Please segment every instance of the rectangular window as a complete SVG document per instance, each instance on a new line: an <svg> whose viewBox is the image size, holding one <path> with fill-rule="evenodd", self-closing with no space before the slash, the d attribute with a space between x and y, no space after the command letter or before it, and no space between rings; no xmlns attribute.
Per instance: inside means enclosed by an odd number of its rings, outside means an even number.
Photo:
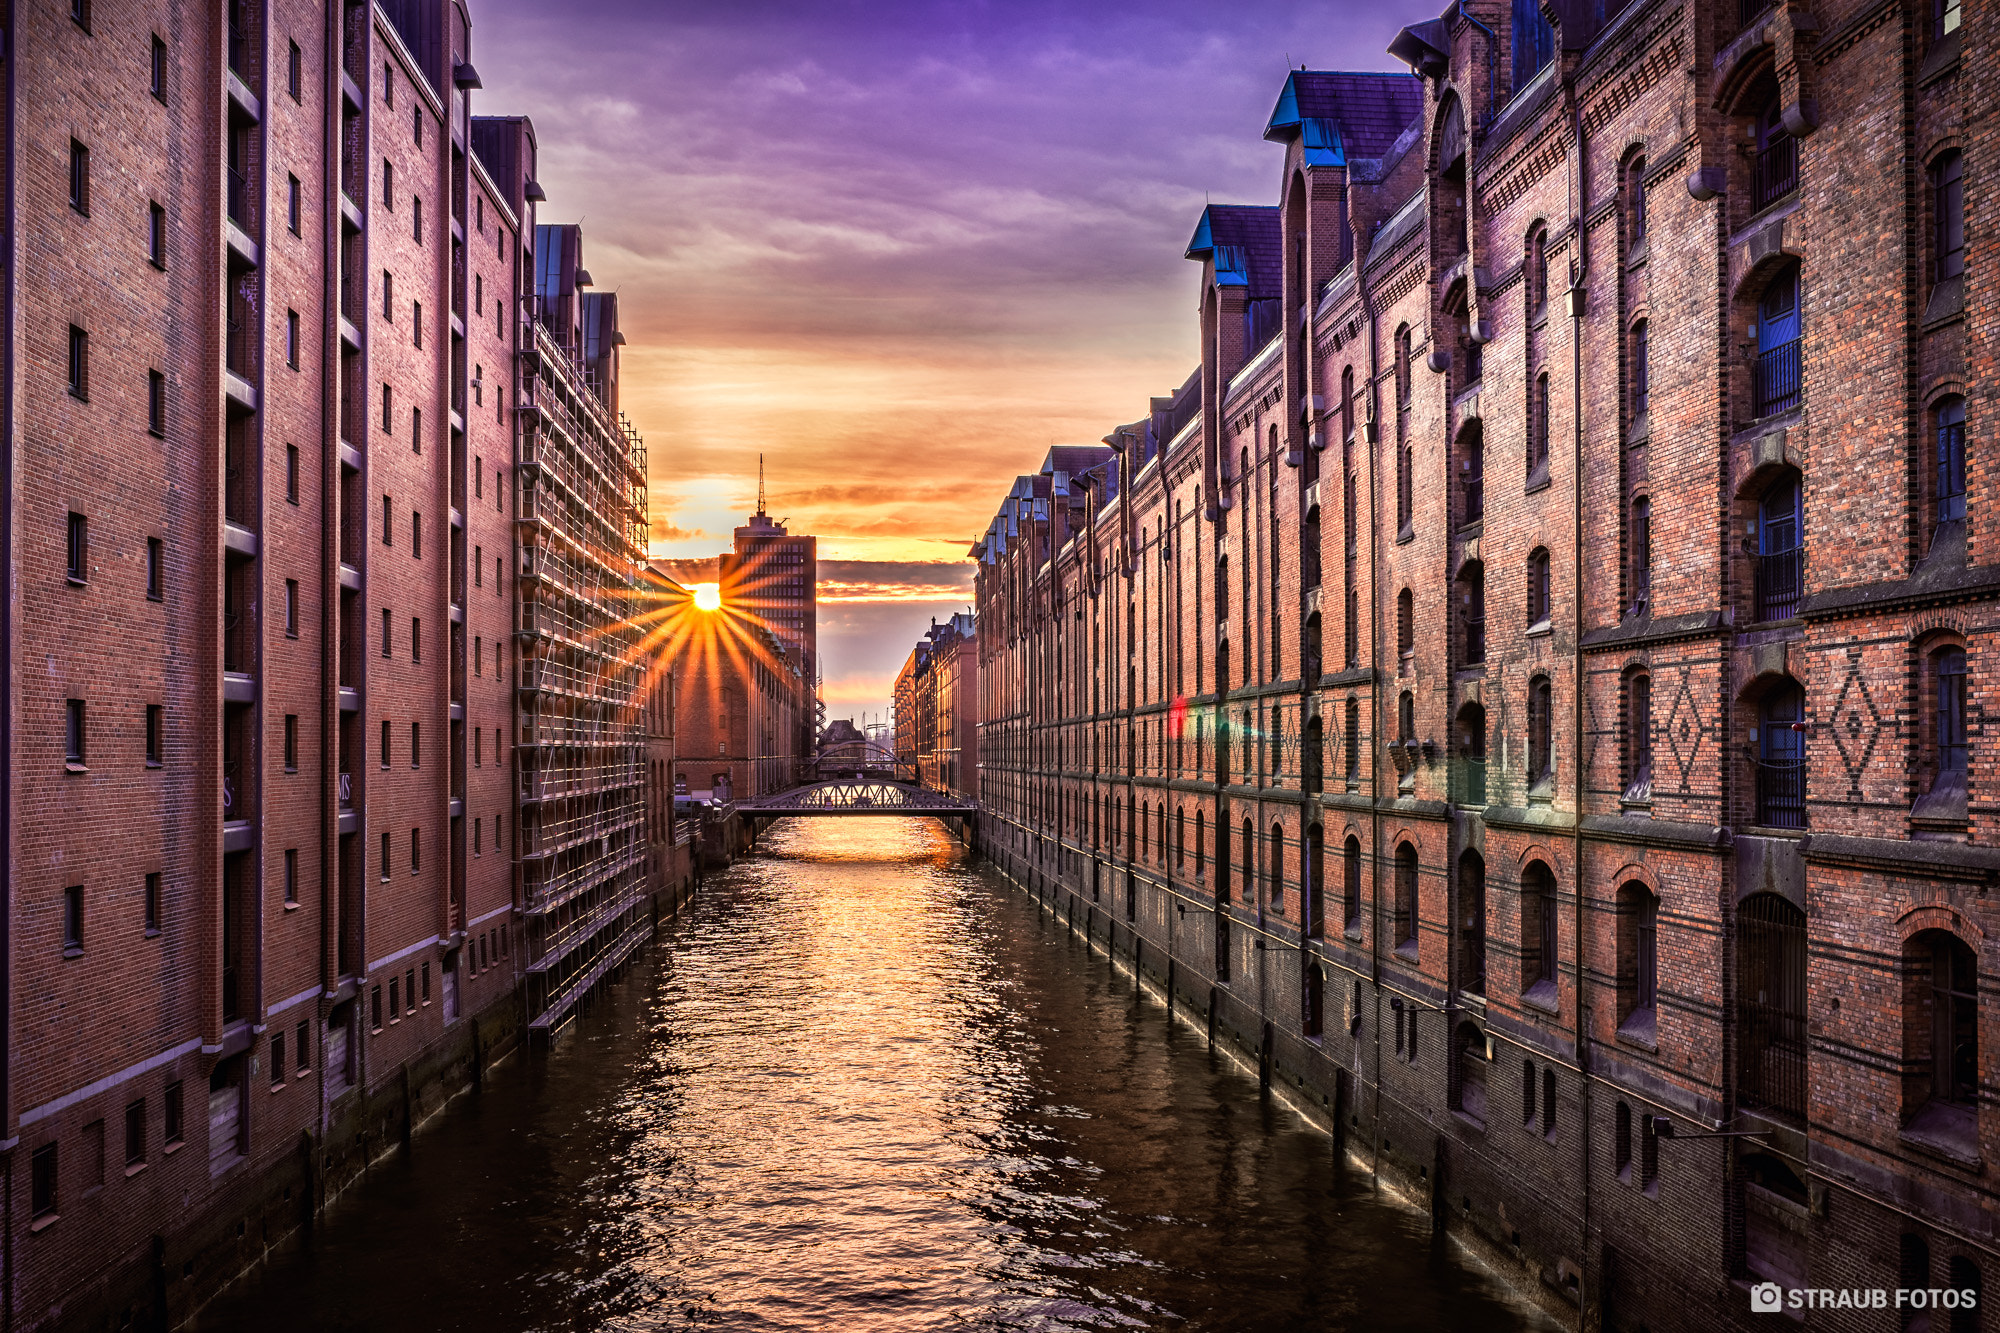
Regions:
<svg viewBox="0 0 2000 1333"><path fill-rule="evenodd" d="M166 420L166 401L165 378L162 372L151 369L148 373L148 431L156 437L164 437Z"/></svg>
<svg viewBox="0 0 2000 1333"><path fill-rule="evenodd" d="M295 41L289 43L287 71L287 84L289 94L296 103L302 100L302 50Z"/></svg>
<svg viewBox="0 0 2000 1333"><path fill-rule="evenodd" d="M146 1157L146 1120L144 1099L138 1099L128 1104L125 1113L125 1164L129 1168L144 1164Z"/></svg>
<svg viewBox="0 0 2000 1333"><path fill-rule="evenodd" d="M295 505L299 503L299 451L297 445L287 445L286 476L286 496L287 502Z"/></svg>
<svg viewBox="0 0 2000 1333"><path fill-rule="evenodd" d="M419 245L423 242L422 200L421 196L413 196L412 208L413 216L413 241Z"/></svg>
<svg viewBox="0 0 2000 1333"><path fill-rule="evenodd" d="M88 571L88 525L86 516L73 512L67 514L66 537L66 571L68 580L76 585L87 581Z"/></svg>
<svg viewBox="0 0 2000 1333"><path fill-rule="evenodd" d="M475 456L474 463L474 492L475 498L483 498L483 459L479 456Z"/></svg>
<svg viewBox="0 0 2000 1333"><path fill-rule="evenodd" d="M393 209L394 205L393 176L394 171L393 163L384 158L383 167L383 183L382 202L385 208Z"/></svg>
<svg viewBox="0 0 2000 1333"><path fill-rule="evenodd" d="M184 1107L183 1084L179 1079L169 1083L164 1090L163 1142L170 1149L184 1144Z"/></svg>
<svg viewBox="0 0 2000 1333"><path fill-rule="evenodd" d="M383 658L391 657L392 647L392 641L390 611L384 607L381 612L381 644L380 653Z"/></svg>
<svg viewBox="0 0 2000 1333"><path fill-rule="evenodd" d="M393 395L391 386L385 383L382 387L381 398L381 428L384 433L392 433L393 429L392 423Z"/></svg>
<svg viewBox="0 0 2000 1333"><path fill-rule="evenodd" d="M154 34L151 40L151 48L149 78L149 92L158 100L165 104L167 92L166 86L167 74L167 46L161 38Z"/></svg>
<svg viewBox="0 0 2000 1333"><path fill-rule="evenodd" d="M420 512L413 511L411 516L412 522L412 542L413 558L422 559L422 524Z"/></svg>
<svg viewBox="0 0 2000 1333"><path fill-rule="evenodd" d="M416 454L422 454L422 413L420 408L414 406L411 410L411 429L412 451Z"/></svg>
<svg viewBox="0 0 2000 1333"><path fill-rule="evenodd" d="M380 833L380 880L387 883L391 877L391 836L387 831ZM378 993L375 1003L376 1020L374 1026L380 1027L379 1015L380 1010ZM383 725L386 733L387 725L386 721ZM386 734L384 738L386 748Z"/></svg>
<svg viewBox="0 0 2000 1333"><path fill-rule="evenodd" d="M385 769L389 767L390 761L390 722L385 719L380 722L379 753L380 767ZM385 877L387 863L385 857ZM385 840L384 846L386 851L387 844Z"/></svg>
<svg viewBox="0 0 2000 1333"><path fill-rule="evenodd" d="M415 969L406 969L404 980L405 1013L415 1013L417 1003Z"/></svg>
<svg viewBox="0 0 2000 1333"><path fill-rule="evenodd" d="M288 367L297 370L299 366L300 352L299 348L300 336L300 326L298 312L288 309L286 316L286 340L285 357Z"/></svg>
<svg viewBox="0 0 2000 1333"><path fill-rule="evenodd" d="M430 977L430 968L428 959L421 964L420 974L422 990L422 1002L426 1004L430 1003L431 996Z"/></svg>
<svg viewBox="0 0 2000 1333"><path fill-rule="evenodd" d="M146 559L146 595L150 600L160 601L164 599L164 544L162 538L147 538Z"/></svg>
<svg viewBox="0 0 2000 1333"><path fill-rule="evenodd" d="M73 885L63 889L63 947L66 953L82 951L84 940L84 889L82 885Z"/></svg>
<svg viewBox="0 0 2000 1333"><path fill-rule="evenodd" d="M410 832L410 871L413 875L420 872L420 829L412 828Z"/></svg>
<svg viewBox="0 0 2000 1333"><path fill-rule="evenodd" d="M158 872L150 872L144 878L144 928L147 934L157 934L161 928L162 912L161 890L162 886L162 875Z"/></svg>
<svg viewBox="0 0 2000 1333"><path fill-rule="evenodd" d="M66 732L65 736L66 760L71 767L81 768L85 762L85 701L78 699L68 699L66 703Z"/></svg>
<svg viewBox="0 0 2000 1333"><path fill-rule="evenodd" d="M158 767L164 764L164 705L150 704L145 707L145 761L148 767Z"/></svg>
<svg viewBox="0 0 2000 1333"><path fill-rule="evenodd" d="M294 1072L301 1074L310 1069L310 1051L309 1030L307 1022L300 1022L296 1027L294 1045Z"/></svg>
<svg viewBox="0 0 2000 1333"><path fill-rule="evenodd" d="M294 714L286 714L284 721L284 769L288 772L296 772L298 768L298 716Z"/></svg>
<svg viewBox="0 0 2000 1333"><path fill-rule="evenodd" d="M164 269L166 265L166 217L164 207L157 203L150 203L148 219L148 259L156 267Z"/></svg>
<svg viewBox="0 0 2000 1333"><path fill-rule="evenodd" d="M371 987L370 1006L371 1030L380 1031L383 1025L381 985L377 984Z"/></svg>
<svg viewBox="0 0 2000 1333"><path fill-rule="evenodd" d="M410 725L410 765L413 770L421 767L421 742L420 723L413 721Z"/></svg>
<svg viewBox="0 0 2000 1333"><path fill-rule="evenodd" d="M420 663L422 659L421 619L417 617L412 617L411 624L411 659L413 663Z"/></svg>
<svg viewBox="0 0 2000 1333"><path fill-rule="evenodd" d="M392 512L393 508L391 496L385 494L383 498L382 517L382 541L385 546L393 546Z"/></svg>
<svg viewBox="0 0 2000 1333"><path fill-rule="evenodd" d="M31 1156L31 1215L34 1220L53 1219L58 1212L58 1194L57 1187L58 1171L57 1144L49 1143L34 1150Z"/></svg>
<svg viewBox="0 0 2000 1333"><path fill-rule="evenodd" d="M474 836L472 840L472 853L475 858L482 856L483 852L483 820L476 817L474 823Z"/></svg>
<svg viewBox="0 0 2000 1333"><path fill-rule="evenodd" d="M296 849L287 849L284 854L284 900L287 905L295 906L299 903L298 886L298 855ZM296 718L289 718L288 723L296 722Z"/></svg>
<svg viewBox="0 0 2000 1333"><path fill-rule="evenodd" d="M287 579L285 585L284 623L286 637L298 638L298 613L299 585L296 579Z"/></svg>
<svg viewBox="0 0 2000 1333"><path fill-rule="evenodd" d="M288 175L287 198L287 221L288 229L294 236L301 235L301 183L295 175Z"/></svg>
<svg viewBox="0 0 2000 1333"><path fill-rule="evenodd" d="M483 727L476 727L474 731L475 750L474 757L475 768L483 766Z"/></svg>
<svg viewBox="0 0 2000 1333"><path fill-rule="evenodd" d="M475 636L474 669L474 677L483 676L483 636Z"/></svg>
<svg viewBox="0 0 2000 1333"><path fill-rule="evenodd" d="M72 396L84 401L88 401L88 379L89 361L88 332L72 324L69 328L67 373L68 379L68 390Z"/></svg>
<svg viewBox="0 0 2000 1333"><path fill-rule="evenodd" d="M483 587L483 547L476 545L473 565L474 583L475 587Z"/></svg>
<svg viewBox="0 0 2000 1333"><path fill-rule="evenodd" d="M84 218L89 216L90 175L89 160L89 148L73 138L70 144L69 173L69 199L72 209Z"/></svg>
<svg viewBox="0 0 2000 1333"><path fill-rule="evenodd" d="M269 1071L273 1090L281 1089L285 1082L285 1036L282 1031L272 1035L269 1057Z"/></svg>
<svg viewBox="0 0 2000 1333"><path fill-rule="evenodd" d="M423 307L421 301L415 301L413 305L413 316L412 321L414 346L420 349L423 345Z"/></svg>

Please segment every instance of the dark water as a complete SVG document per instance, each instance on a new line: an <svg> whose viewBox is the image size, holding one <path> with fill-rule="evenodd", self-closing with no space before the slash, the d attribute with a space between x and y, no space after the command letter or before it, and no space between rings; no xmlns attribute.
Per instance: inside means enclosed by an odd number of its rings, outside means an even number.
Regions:
<svg viewBox="0 0 2000 1333"><path fill-rule="evenodd" d="M1543 1323L1450 1245L1432 1245L1426 1218L1334 1161L1329 1139L1256 1087L1255 1078L1056 924L927 821L806 821L768 836L764 854L710 880L694 909L547 1057L513 1059L335 1207L308 1250L276 1260L202 1315L203 1329L1118 1329L1510 1329Z"/></svg>

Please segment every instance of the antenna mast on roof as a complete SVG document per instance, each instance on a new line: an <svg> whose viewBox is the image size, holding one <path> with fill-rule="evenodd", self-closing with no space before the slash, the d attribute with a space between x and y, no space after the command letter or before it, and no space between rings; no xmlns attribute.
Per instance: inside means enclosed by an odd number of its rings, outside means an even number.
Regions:
<svg viewBox="0 0 2000 1333"><path fill-rule="evenodd" d="M764 461L761 452L759 458L759 473L756 514L761 516L765 514Z"/></svg>

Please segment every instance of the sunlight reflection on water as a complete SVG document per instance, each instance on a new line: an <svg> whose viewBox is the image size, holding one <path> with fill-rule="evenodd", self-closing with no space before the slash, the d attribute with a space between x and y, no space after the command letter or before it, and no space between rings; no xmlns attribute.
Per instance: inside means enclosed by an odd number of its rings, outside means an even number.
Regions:
<svg viewBox="0 0 2000 1333"><path fill-rule="evenodd" d="M1375 1195L1366 1179L1336 1168L1327 1141L1161 1008L928 822L845 820L781 825L754 857L711 879L687 917L544 1058L514 1060L417 1138L412 1154L376 1172L333 1211L308 1252L285 1255L203 1316L201 1327L575 1329L1511 1328L1541 1324L1502 1288L1429 1240L1427 1219Z"/></svg>

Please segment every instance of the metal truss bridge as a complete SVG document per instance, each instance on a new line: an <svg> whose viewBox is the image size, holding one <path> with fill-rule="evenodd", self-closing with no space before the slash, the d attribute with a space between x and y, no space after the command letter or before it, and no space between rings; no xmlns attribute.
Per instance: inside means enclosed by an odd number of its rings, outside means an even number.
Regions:
<svg viewBox="0 0 2000 1333"><path fill-rule="evenodd" d="M874 778L849 778L817 782L754 798L738 800L734 806L741 816L758 819L789 817L908 817L975 818L979 812L978 803L955 795L904 782Z"/></svg>

